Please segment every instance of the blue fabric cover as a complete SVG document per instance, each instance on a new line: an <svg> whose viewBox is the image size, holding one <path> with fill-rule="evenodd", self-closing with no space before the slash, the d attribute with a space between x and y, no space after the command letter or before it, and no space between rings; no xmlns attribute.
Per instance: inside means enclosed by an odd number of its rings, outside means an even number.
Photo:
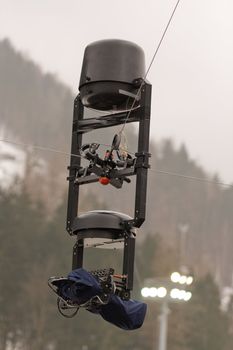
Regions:
<svg viewBox="0 0 233 350"><path fill-rule="evenodd" d="M59 294L60 294L67 299L70 299L75 302L79 304L83 304L89 300L93 297L102 293L102 289L99 284L96 278L88 272L82 268L80 268L70 272L68 275L68 279L61 284L59 288Z"/></svg>
<svg viewBox="0 0 233 350"><path fill-rule="evenodd" d="M109 303L105 305L101 306L99 313L105 320L125 330L133 330L141 327L144 321L145 315L146 315L147 305L144 303L131 299L127 301L123 301L122 299L117 296L113 294L111 295Z"/></svg>
<svg viewBox="0 0 233 350"><path fill-rule="evenodd" d="M124 301L115 294L111 294L108 304L100 306L98 309L88 310L93 313L97 313L101 315L103 319L111 323L124 330L133 330L142 326L146 314L147 304L133 300ZM102 289L96 278L88 272L82 268L80 268L70 272L66 281L63 281L59 287L59 295L69 299L80 304L84 303L93 297L102 293Z"/></svg>

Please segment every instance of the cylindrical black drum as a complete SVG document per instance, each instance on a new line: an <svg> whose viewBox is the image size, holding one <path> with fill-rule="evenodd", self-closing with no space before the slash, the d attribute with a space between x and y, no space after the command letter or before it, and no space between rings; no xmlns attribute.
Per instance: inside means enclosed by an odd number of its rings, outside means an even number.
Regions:
<svg viewBox="0 0 233 350"><path fill-rule="evenodd" d="M74 220L72 228L73 235L76 235L78 240L83 239L85 247L92 247L108 249L114 249L123 248L123 244L125 237L125 232L124 223L132 219L131 217L125 214L117 212L100 210L95 210L82 214ZM135 234L135 230L131 229L128 233L129 237Z"/></svg>
<svg viewBox="0 0 233 350"><path fill-rule="evenodd" d="M133 95L137 93L141 80L145 74L145 58L143 50L137 45L131 42L123 40L111 39L113 40L103 40L92 43L86 47L84 55L83 63L79 87L82 102L84 106L100 110L124 110L130 108L134 99Z"/></svg>

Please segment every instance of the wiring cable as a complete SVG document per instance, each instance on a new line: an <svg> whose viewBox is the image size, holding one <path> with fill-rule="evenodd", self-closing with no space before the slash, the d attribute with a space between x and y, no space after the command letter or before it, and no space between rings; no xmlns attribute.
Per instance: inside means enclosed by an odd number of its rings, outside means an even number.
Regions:
<svg viewBox="0 0 233 350"><path fill-rule="evenodd" d="M224 182L211 180L207 178L202 178L175 172L162 170L157 170L149 168L149 171L155 173L162 175L167 175L169 176L182 178L188 180L207 183L212 184L233 188L233 184L227 183ZM29 144L18 142L13 141L5 139L0 139L0 142L4 142L12 144L17 146L26 147L38 150L45 151L53 152L59 154L67 156L72 156L80 158L86 159L84 156L62 151L57 149L40 146ZM102 146L106 146L108 147L112 145L107 144L99 144ZM133 155L136 153L130 152L127 150L128 153Z"/></svg>
<svg viewBox="0 0 233 350"><path fill-rule="evenodd" d="M18 146L25 147L37 150L53 152L59 154L81 158L85 159L86 161L86 158L80 154L80 155L67 152L60 150L54 149L56 148L51 148L43 146L36 145L19 142L14 141L6 139L0 139L0 142L3 142L11 144ZM135 152L131 152L127 150L129 149L124 148L120 148L124 151L128 151L126 152L132 155L135 155ZM97 143L101 146L107 147L111 147L111 144Z"/></svg>
<svg viewBox="0 0 233 350"><path fill-rule="evenodd" d="M34 145L20 142L17 142L5 139L0 139L0 142L3 142L11 144L18 146L25 147L37 150L53 152L54 153L60 154L68 156L72 156L85 159L86 158L81 155L74 154L67 152L63 151L52 148L41 146Z"/></svg>
<svg viewBox="0 0 233 350"><path fill-rule="evenodd" d="M150 171L155 173L163 175L167 175L175 177L184 178L182 179L190 180L212 184L233 188L233 184L225 183L224 182L211 180L207 178L203 178L192 176L187 175L170 171L158 170L150 169Z"/></svg>
<svg viewBox="0 0 233 350"><path fill-rule="evenodd" d="M165 36L167 32L171 22L174 16L178 6L180 2L180 0L178 0L174 8L166 26L164 30L160 40L154 53L150 63L143 78L139 87L136 95L131 106L130 110L129 110L125 119L124 123L119 132L119 135L121 135L131 114L134 108L135 104L139 97L144 83L147 77L152 66L160 48Z"/></svg>

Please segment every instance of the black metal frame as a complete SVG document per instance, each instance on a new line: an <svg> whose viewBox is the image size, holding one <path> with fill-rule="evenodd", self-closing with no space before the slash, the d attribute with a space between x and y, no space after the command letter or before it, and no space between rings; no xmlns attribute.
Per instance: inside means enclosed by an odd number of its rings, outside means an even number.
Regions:
<svg viewBox="0 0 233 350"><path fill-rule="evenodd" d="M127 285L127 289L131 290L133 286L133 267L134 261L135 239L131 232L132 228L139 228L145 220L146 210L147 179L149 164L149 144L150 122L151 100L151 86L148 82L144 82L141 91L140 105L132 111L127 119L128 111L100 116L92 118L84 119L84 107L81 102L80 95L75 98L74 104L71 152L68 181L69 181L67 217L66 229L70 235L74 235L72 228L73 221L78 216L79 186L99 181L99 176L93 174L85 176L79 176L79 172L82 168L81 164L80 151L82 144L82 135L95 129L110 127L126 123L139 122L138 148L133 166L125 169L117 170L114 169L113 177L120 178L136 175L135 203L134 214L134 219L124 222L123 232L126 232L124 245L123 274L128 275ZM84 240L79 238L73 249L73 269L82 267L83 262Z"/></svg>

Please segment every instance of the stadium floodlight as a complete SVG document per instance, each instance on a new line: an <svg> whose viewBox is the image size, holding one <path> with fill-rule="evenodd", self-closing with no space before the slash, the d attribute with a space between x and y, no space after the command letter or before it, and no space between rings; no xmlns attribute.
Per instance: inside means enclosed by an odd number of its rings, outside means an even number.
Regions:
<svg viewBox="0 0 233 350"><path fill-rule="evenodd" d="M189 301L191 299L192 295L192 293L188 291L188 293L187 291L184 297L184 300L187 301Z"/></svg>
<svg viewBox="0 0 233 350"><path fill-rule="evenodd" d="M184 285L184 284L191 285L193 282L193 277L191 275L187 276L186 275L182 275L178 272L173 272L170 277L171 281L174 283L178 283Z"/></svg>
<svg viewBox="0 0 233 350"><path fill-rule="evenodd" d="M184 300L186 293L186 291L184 290L180 290L179 293L178 299L180 300Z"/></svg>
<svg viewBox="0 0 233 350"><path fill-rule="evenodd" d="M185 275L181 275L183 276L180 276L179 282L180 284L184 284L187 283L187 277Z"/></svg>
<svg viewBox="0 0 233 350"><path fill-rule="evenodd" d="M189 301L191 299L192 295L193 294L189 291L181 290L177 288L175 288L170 291L170 295L171 299L177 299L183 301Z"/></svg>
<svg viewBox="0 0 233 350"><path fill-rule="evenodd" d="M150 297L154 297L158 296L158 289L154 287L149 288L150 290L150 296L149 294Z"/></svg>
<svg viewBox="0 0 233 350"><path fill-rule="evenodd" d="M187 285L191 285L193 282L193 277L192 276L188 276L186 282Z"/></svg>
<svg viewBox="0 0 233 350"><path fill-rule="evenodd" d="M149 297L154 298L158 296L159 296L158 293L158 288L152 287L144 287L143 289L142 287L141 294L142 296L146 298ZM160 290L160 295L162 295L162 293Z"/></svg>
<svg viewBox="0 0 233 350"><path fill-rule="evenodd" d="M144 287L141 291L141 295L146 298L153 298L159 302L163 300L166 302L171 302L188 301L192 298L192 293L186 289L193 281L193 277L190 275L183 275L178 272L173 272L170 277L170 282L169 279L165 280L156 279L150 279L149 286ZM173 283L176 284L172 288ZM152 280L154 281L152 285Z"/></svg>
<svg viewBox="0 0 233 350"><path fill-rule="evenodd" d="M146 287L144 287L143 289L142 287L141 294L144 298L145 296L145 298L150 296L150 288Z"/></svg>
<svg viewBox="0 0 233 350"><path fill-rule="evenodd" d="M159 287L157 290L157 295L159 298L163 298L166 297L167 293L167 289L164 287Z"/></svg>
<svg viewBox="0 0 233 350"><path fill-rule="evenodd" d="M153 298L157 298L155 297L161 298L161 299L166 297L167 293L167 289L164 287L162 286L158 288L154 287L145 287L141 289L141 295L146 298L150 297Z"/></svg>
<svg viewBox="0 0 233 350"><path fill-rule="evenodd" d="M181 277L180 273L178 272L173 272L170 277L172 282L177 283L178 283Z"/></svg>
<svg viewBox="0 0 233 350"><path fill-rule="evenodd" d="M179 291L179 289L175 288L171 290L170 293L170 297L173 299L178 299Z"/></svg>

